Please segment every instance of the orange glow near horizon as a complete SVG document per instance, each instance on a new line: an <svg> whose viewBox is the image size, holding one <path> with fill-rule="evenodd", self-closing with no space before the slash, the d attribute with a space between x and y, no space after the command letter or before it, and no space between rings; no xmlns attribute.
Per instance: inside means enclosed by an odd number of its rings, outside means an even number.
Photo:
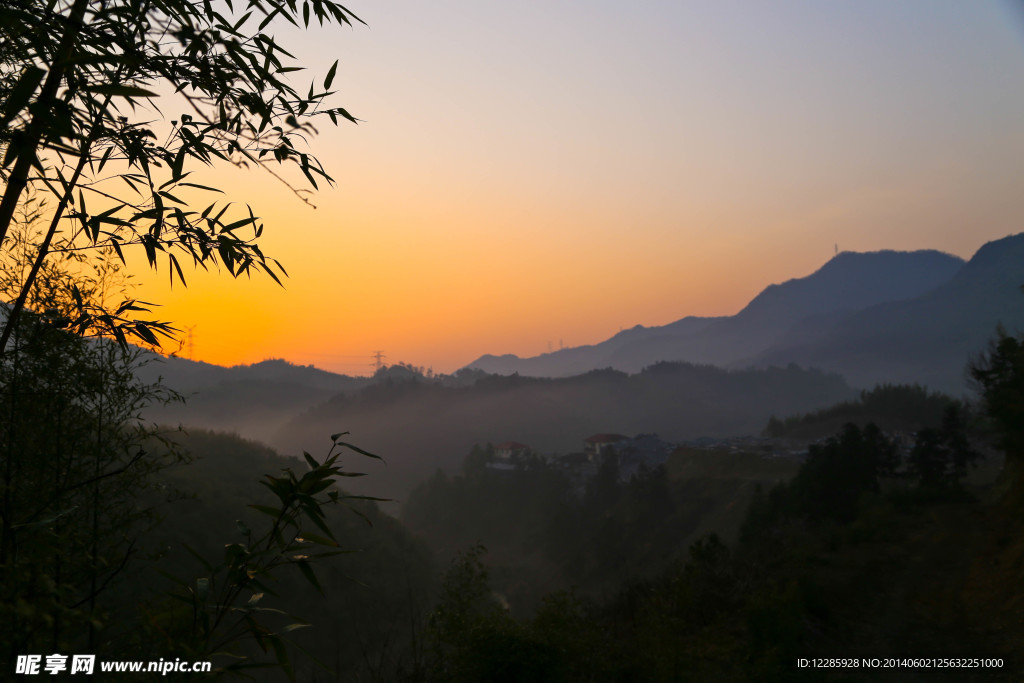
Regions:
<svg viewBox="0 0 1024 683"><path fill-rule="evenodd" d="M928 2L846 8L783 3L770 12L759 4L632 8L626 18L605 2L594 3L584 20L568 2L533 9L452 1L443 13L406 0L383 7L352 7L372 28L299 36L299 55L317 78L341 51L337 101L366 122L321 130L312 147L338 182L311 198L318 208L309 208L266 173L221 168L197 173L193 180L224 188L227 200L250 203L267 227L260 246L291 273L282 289L265 276L233 281L224 273L193 273L187 288L167 286L167 272L136 271L139 298L161 304L157 316L193 330L194 358L229 366L276 357L350 374L366 374L378 349L389 358L450 373L486 353L528 356L567 346L597 343L632 325L663 325L688 315L733 315L767 285L810 274L840 250L937 249L969 258L984 242L1024 230L1024 136L1018 131L1024 100L1015 85L1024 74L1024 51L997 4L939 8Z"/></svg>

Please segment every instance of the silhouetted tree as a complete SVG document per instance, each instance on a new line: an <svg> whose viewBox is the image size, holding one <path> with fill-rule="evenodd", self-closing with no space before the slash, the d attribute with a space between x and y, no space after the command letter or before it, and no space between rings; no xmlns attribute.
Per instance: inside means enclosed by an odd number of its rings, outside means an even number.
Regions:
<svg viewBox="0 0 1024 683"><path fill-rule="evenodd" d="M960 487L969 467L981 456L971 446L967 436L962 407L958 404L951 404L947 409L940 428L923 430L918 433L915 444L908 458L908 469L922 487L935 489Z"/></svg>
<svg viewBox="0 0 1024 683"><path fill-rule="evenodd" d="M137 552L136 538L152 520L138 498L154 484L152 474L175 459L173 449L155 438L160 433L139 416L150 404L174 398L165 388L137 381L134 374L139 352L104 341L90 341L56 327L46 317L27 313L20 319L10 351L0 362L0 547L0 631L10 654L44 650L53 651L95 647L96 630L118 604L106 598Z"/></svg>
<svg viewBox="0 0 1024 683"><path fill-rule="evenodd" d="M891 443L872 424L863 430L849 423L837 437L830 438L823 444L810 446L808 457L791 485L796 511L813 519L826 518L849 521L856 515L858 501L866 493L879 491L879 476L892 469L894 451Z"/></svg>
<svg viewBox="0 0 1024 683"><path fill-rule="evenodd" d="M293 165L315 189L319 181L332 182L314 155L304 147L316 118L356 120L343 109L325 107L338 64L331 68L321 86L302 92L288 81L294 58L266 30L275 20L306 26L313 22L347 24L360 20L334 0L301 3L251 0L237 13L230 4L173 0L8 0L0 4L0 125L4 132L0 175L5 183L0 204L0 250L5 249L14 217L29 187L53 195L31 263L27 264L19 292L0 334L0 356L4 351L39 271L52 252L112 248L122 260L126 251L143 251L150 267L165 259L169 274L185 283L179 258L205 267L216 263L235 276L261 270L276 280L284 271L257 246L263 228L250 209L239 217L228 205L189 205L196 191L219 191L188 179L194 168L218 162L257 167ZM149 343L156 339L146 326L126 330ZM137 106L164 98L164 106Z"/></svg>
<svg viewBox="0 0 1024 683"><path fill-rule="evenodd" d="M978 384L986 413L993 423L998 433L1001 447L1006 451L1008 457L1018 460L1024 458L1024 340L1010 335L1000 328L989 350L970 366L970 375Z"/></svg>

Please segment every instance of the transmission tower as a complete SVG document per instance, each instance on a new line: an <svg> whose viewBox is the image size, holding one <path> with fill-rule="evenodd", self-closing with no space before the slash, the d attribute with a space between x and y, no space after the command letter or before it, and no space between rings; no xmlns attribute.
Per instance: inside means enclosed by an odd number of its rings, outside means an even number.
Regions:
<svg viewBox="0 0 1024 683"><path fill-rule="evenodd" d="M186 357L190 360L194 360L194 330L197 325L191 325L186 328L186 334L185 345Z"/></svg>

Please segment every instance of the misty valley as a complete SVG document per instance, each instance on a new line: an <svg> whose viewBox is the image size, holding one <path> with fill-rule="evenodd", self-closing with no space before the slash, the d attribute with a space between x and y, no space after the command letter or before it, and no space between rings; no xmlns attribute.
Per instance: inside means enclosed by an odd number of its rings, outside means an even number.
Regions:
<svg viewBox="0 0 1024 683"><path fill-rule="evenodd" d="M70 335L41 316L26 316L2 365L2 640L10 660L27 653L94 652L115 660L210 660L217 671L266 680L337 681L1016 680L1024 647L1021 604L1024 413L1024 235L987 244L968 262L937 252L842 253L811 275L768 287L735 317L682 320L662 328L633 328L593 346L563 349L537 357L485 356L449 376L398 363L356 378L277 360L227 368ZM803 666L839 658L846 668Z"/></svg>

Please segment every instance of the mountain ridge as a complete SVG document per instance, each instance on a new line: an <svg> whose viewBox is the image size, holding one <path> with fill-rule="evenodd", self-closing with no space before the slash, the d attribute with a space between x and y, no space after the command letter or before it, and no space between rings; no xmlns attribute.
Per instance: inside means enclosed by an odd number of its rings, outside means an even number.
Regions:
<svg viewBox="0 0 1024 683"><path fill-rule="evenodd" d="M791 337L768 351L735 366L798 362L842 374L854 385L865 386L879 382L918 382L956 395L965 388L965 368L979 352L983 352L999 325L1014 333L1024 330L1024 237L1023 233L986 243L950 280L915 298L868 307L816 331L820 339L813 343Z"/></svg>
<svg viewBox="0 0 1024 683"><path fill-rule="evenodd" d="M952 278L966 263L960 258L934 250L906 252L885 250L874 252L841 252L810 275L767 286L735 315L710 318L686 317L663 326L630 328L598 344L564 350L530 358L519 358L511 354L500 356L482 356L465 367L500 374L516 373L532 376L567 376L599 367L610 367L627 372L638 372L651 363L666 361L708 363L725 366L767 351L790 330L812 317L836 318L873 305L918 296Z"/></svg>

